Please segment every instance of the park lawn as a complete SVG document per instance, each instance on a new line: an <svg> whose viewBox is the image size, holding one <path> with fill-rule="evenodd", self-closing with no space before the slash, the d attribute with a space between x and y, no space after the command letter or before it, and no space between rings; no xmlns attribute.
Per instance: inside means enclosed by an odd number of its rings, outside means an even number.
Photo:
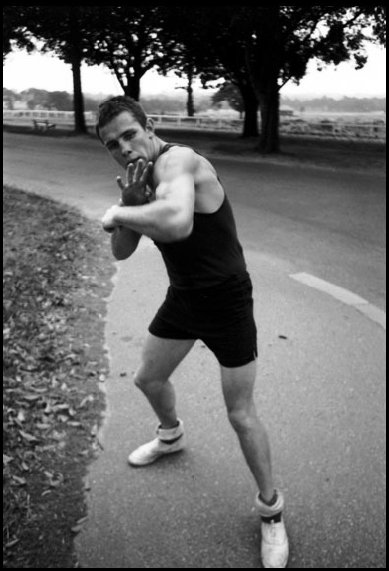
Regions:
<svg viewBox="0 0 389 571"><path fill-rule="evenodd" d="M46 199L5 186L3 197L3 344L3 566L10 568L73 568L76 564L73 553L73 539L86 515L85 492L88 465L99 451L98 432L105 406L103 393L100 388L108 371L108 361L104 349L104 330L105 300L112 288L111 278L114 270L107 236L98 223L84 218L75 210Z"/></svg>

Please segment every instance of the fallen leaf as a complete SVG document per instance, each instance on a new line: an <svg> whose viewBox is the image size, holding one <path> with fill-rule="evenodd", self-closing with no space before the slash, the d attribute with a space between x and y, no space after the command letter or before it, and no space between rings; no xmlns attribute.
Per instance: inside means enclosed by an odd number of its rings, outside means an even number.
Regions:
<svg viewBox="0 0 389 571"><path fill-rule="evenodd" d="M3 453L3 465L7 465L12 461L13 461L14 458L7 455Z"/></svg>
<svg viewBox="0 0 389 571"><path fill-rule="evenodd" d="M46 387L31 387L31 390L37 393L42 394L48 392L48 388Z"/></svg>
<svg viewBox="0 0 389 571"><path fill-rule="evenodd" d="M36 401L42 398L40 397L42 396L35 394L23 394L21 398L30 402Z"/></svg>
<svg viewBox="0 0 389 571"><path fill-rule="evenodd" d="M21 539L15 538L16 539L12 540L5 545L6 548L8 549L12 547L17 544L20 540Z"/></svg>
<svg viewBox="0 0 389 571"><path fill-rule="evenodd" d="M82 528L82 527L81 523L80 525L77 525L71 528L71 532L75 534L76 534L80 532Z"/></svg>
<svg viewBox="0 0 389 571"><path fill-rule="evenodd" d="M17 416L17 420L22 423L25 422L26 418L25 411L21 409L21 411L20 409Z"/></svg>
<svg viewBox="0 0 389 571"><path fill-rule="evenodd" d="M36 428L38 428L40 430L46 430L50 428L51 426L50 424L44 423L36 423Z"/></svg>
<svg viewBox="0 0 389 571"><path fill-rule="evenodd" d="M22 478L15 475L13 475L12 478L18 485L23 486L27 484L27 482L25 478Z"/></svg>
<svg viewBox="0 0 389 571"><path fill-rule="evenodd" d="M59 432L55 430L54 430L51 436L54 439L58 441L61 441L65 439L66 437L66 432Z"/></svg>
<svg viewBox="0 0 389 571"><path fill-rule="evenodd" d="M19 430L20 435L26 440L29 442L39 442L39 439L32 435L21 430Z"/></svg>
<svg viewBox="0 0 389 571"><path fill-rule="evenodd" d="M53 409L55 412L61 410L59 411L67 410L71 407L70 406L69 404L58 404L53 407Z"/></svg>
<svg viewBox="0 0 389 571"><path fill-rule="evenodd" d="M96 423L92 428L90 432L90 433L92 436L96 436L98 434L99 430L98 426Z"/></svg>
<svg viewBox="0 0 389 571"><path fill-rule="evenodd" d="M88 396L84 398L81 402L79 406L79 408L83 408L88 402L94 402L94 397L92 395L88 395Z"/></svg>

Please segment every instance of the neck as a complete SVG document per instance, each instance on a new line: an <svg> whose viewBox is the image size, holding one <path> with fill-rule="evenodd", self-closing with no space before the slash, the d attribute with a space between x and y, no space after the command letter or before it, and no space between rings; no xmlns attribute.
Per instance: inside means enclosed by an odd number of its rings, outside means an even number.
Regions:
<svg viewBox="0 0 389 571"><path fill-rule="evenodd" d="M158 137L154 137L152 141L153 148L152 157L152 161L155 162L159 156L163 147L167 144L167 143Z"/></svg>

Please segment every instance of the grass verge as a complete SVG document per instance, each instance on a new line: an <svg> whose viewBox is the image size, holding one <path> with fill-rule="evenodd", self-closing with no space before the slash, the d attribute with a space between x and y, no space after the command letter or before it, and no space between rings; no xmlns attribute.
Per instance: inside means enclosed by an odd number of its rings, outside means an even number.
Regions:
<svg viewBox="0 0 389 571"><path fill-rule="evenodd" d="M104 409L104 396L98 385L104 381L108 366L107 357L103 350L105 301L112 288L111 279L114 269L106 238L98 224L83 217L75 210L37 196L6 187L3 196L4 221L3 272L3 337L4 341L3 422L3 566L7 568L74 568L73 538L86 514L85 495L87 467L98 451L97 433Z"/></svg>

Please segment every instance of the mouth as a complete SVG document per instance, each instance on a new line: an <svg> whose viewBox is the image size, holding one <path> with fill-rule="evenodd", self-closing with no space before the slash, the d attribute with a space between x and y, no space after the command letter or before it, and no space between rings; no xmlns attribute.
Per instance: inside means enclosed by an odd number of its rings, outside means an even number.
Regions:
<svg viewBox="0 0 389 571"><path fill-rule="evenodd" d="M129 165L137 165L137 164L140 160L146 163L145 159L142 158L142 157L138 157L127 161L125 165L125 168L128 168Z"/></svg>

